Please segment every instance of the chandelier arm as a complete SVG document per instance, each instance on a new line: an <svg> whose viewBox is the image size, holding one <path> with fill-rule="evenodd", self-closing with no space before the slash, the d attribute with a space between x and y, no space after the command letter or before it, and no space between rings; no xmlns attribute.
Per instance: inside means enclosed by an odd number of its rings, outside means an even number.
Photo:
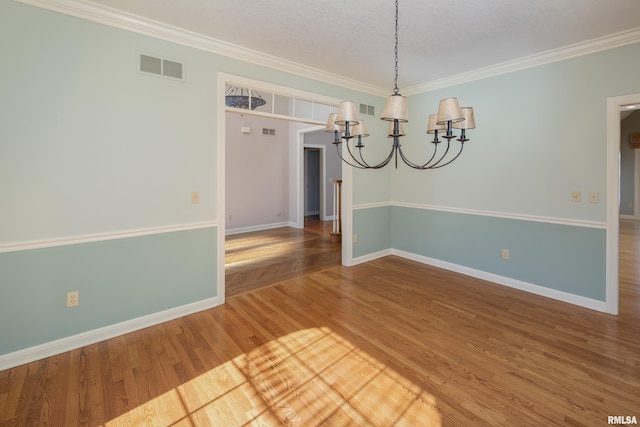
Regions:
<svg viewBox="0 0 640 427"><path fill-rule="evenodd" d="M340 159L345 163L352 167L362 169L367 169L366 167L355 164L345 159L340 152L339 145L336 145L337 153Z"/></svg>
<svg viewBox="0 0 640 427"><path fill-rule="evenodd" d="M377 165L376 165L371 168L378 169L379 169L386 166L391 160L393 157L394 152L396 151L395 146L392 146L392 148L387 158Z"/></svg>
<svg viewBox="0 0 640 427"><path fill-rule="evenodd" d="M451 159L445 163L443 164L439 164L431 166L430 169L435 169L440 168L446 166L451 163L458 158L461 154L464 147L464 142L461 142L460 147L460 149L456 155Z"/></svg>
<svg viewBox="0 0 640 427"><path fill-rule="evenodd" d="M445 151L438 159L434 164L432 162L436 155L437 145L433 155L429 161L421 165L414 163L407 158L399 145L398 150L401 158L406 165L412 168L420 170L435 169L446 165L447 164L452 162L455 158L442 165L438 165L446 156L448 152L449 148L449 144L447 144L447 148ZM456 157L460 155L459 152Z"/></svg>
<svg viewBox="0 0 640 427"><path fill-rule="evenodd" d="M343 157L340 151L339 144L340 143L336 144L334 143L336 146L336 150L338 155L341 160L350 166L353 167L360 169L368 169L368 167L359 164L355 164L349 161ZM351 156L356 163L358 161L352 156ZM349 148L348 151L350 152Z"/></svg>
<svg viewBox="0 0 640 427"><path fill-rule="evenodd" d="M349 144L350 139L346 140L345 145L349 154L350 158L359 165L363 169L367 169L371 168L362 158L361 152L360 155L360 160L355 156L354 155Z"/></svg>
<svg viewBox="0 0 640 427"><path fill-rule="evenodd" d="M362 151L362 148L364 148L364 146L361 142L361 136L358 136L358 144L353 147L358 149L357 154L358 152L359 160L355 158L351 152L350 153L356 162L363 165L368 169L372 168L364 159Z"/></svg>
<svg viewBox="0 0 640 427"><path fill-rule="evenodd" d="M393 157L394 152L395 150L393 146L389 154L386 159L385 159L381 162L377 164L372 166L367 163L362 156L361 148L360 146L359 151L360 157L363 163L367 165L366 169L380 169L384 167L390 162Z"/></svg>
<svg viewBox="0 0 640 427"><path fill-rule="evenodd" d="M398 144L398 150L401 158L405 164L415 169L424 170L434 168L431 166L438 164L447 153L447 151L439 158L437 162L431 165L433 161L436 157L438 145L441 143L439 142L435 143L435 147L432 155L430 159L425 163L421 165L414 163L407 158L404 154L401 148L401 144Z"/></svg>
<svg viewBox="0 0 640 427"><path fill-rule="evenodd" d="M414 163L407 158L404 154L402 150L400 145L398 145L397 150L398 153L403 162L408 166L414 169L424 170L425 169L429 169L429 168L425 166L429 164L428 163L424 165L419 165Z"/></svg>
<svg viewBox="0 0 640 427"><path fill-rule="evenodd" d="M430 159L420 167L423 169L427 169L429 164L435 159L437 152L438 147L440 143L441 142L433 142L434 146L435 145L433 153Z"/></svg>

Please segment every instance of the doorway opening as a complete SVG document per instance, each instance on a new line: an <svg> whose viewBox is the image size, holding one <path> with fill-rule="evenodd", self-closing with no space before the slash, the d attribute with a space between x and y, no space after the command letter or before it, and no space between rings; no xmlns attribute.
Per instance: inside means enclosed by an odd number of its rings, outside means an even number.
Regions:
<svg viewBox="0 0 640 427"><path fill-rule="evenodd" d="M275 278L286 279L282 272L295 270L294 265L305 266L306 272L311 268L322 268L323 263L345 263L343 245L328 247L322 241L329 238L331 223L327 213L333 208L326 201L327 195L331 197L324 186L329 181L327 173L326 144L332 142L324 131L324 119L339 101L242 78L220 74L219 85L222 94L228 85L246 85L259 92L263 98L278 103L278 112L264 110L269 103L259 106L263 110L240 109L223 105L225 99L221 99L219 118L220 131L219 186L223 199L218 207L220 223L218 241L220 266L234 264L235 271L230 273L227 268L219 270L218 294L223 303L225 296L249 290L246 285L227 290L227 282L236 281L231 276L240 277L239 267L245 268L241 282L249 283L247 278L260 276L262 285ZM307 179L314 181L320 201L305 192L305 147L306 147L308 167L318 169L318 174L307 175ZM252 137L257 141L243 153L241 162L233 164L228 157L238 154L241 144L249 144ZM344 178L342 161L336 158L339 175L330 178L341 178L347 187L351 185L351 172ZM248 255L240 255L243 246L255 250ZM239 243L242 237L258 239L250 243ZM275 183L266 177L279 174L279 181ZM228 120L230 116L243 117L242 122ZM318 144L310 137L315 134L324 143ZM327 232L319 239L319 231L325 228ZM342 206L345 211L350 204L348 199ZM226 247L227 241L232 242L230 248ZM323 116L322 122L316 118Z"/></svg>
<svg viewBox="0 0 640 427"><path fill-rule="evenodd" d="M318 143L329 139L323 128L276 119L227 112L226 192L227 222L225 237L225 295L232 296L323 269L340 265L342 260L341 243L335 241L332 232L332 217L326 213L332 209L333 187L325 184L328 169L333 179L340 178L341 165L340 158L326 159L326 145ZM301 165L299 173L295 164Z"/></svg>
<svg viewBox="0 0 640 427"><path fill-rule="evenodd" d="M631 94L607 99L607 204L606 253L606 312L617 315L619 311L620 247L620 180L621 172L620 161L621 151L620 147L621 139L621 108L627 105L640 104L640 94Z"/></svg>

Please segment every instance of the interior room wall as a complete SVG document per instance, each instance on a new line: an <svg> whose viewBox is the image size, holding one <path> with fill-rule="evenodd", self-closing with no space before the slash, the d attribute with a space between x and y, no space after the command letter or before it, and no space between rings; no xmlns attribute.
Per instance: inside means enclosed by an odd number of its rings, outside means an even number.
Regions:
<svg viewBox="0 0 640 427"><path fill-rule="evenodd" d="M225 133L226 137L226 213L226 234L252 230L263 229L289 225L291 219L289 215L289 197L296 195L289 189L290 175L295 173L289 153L288 121L233 113L226 113ZM262 129L275 129L275 135L264 135ZM250 129L250 133L242 133L242 127Z"/></svg>
<svg viewBox="0 0 640 427"><path fill-rule="evenodd" d="M379 97L148 36L12 1L0 1L0 50L3 54L0 82L0 192L2 199L0 219L0 369L162 321L222 303L217 292L220 267L217 244L221 231L218 209L223 204L218 179L218 110L222 94L218 93L218 73L238 75L335 98L350 98L373 105L384 101ZM185 80L177 81L137 72L137 60L140 52L184 63ZM367 191L371 198L383 201L389 191L388 186ZM78 290L80 305L66 308L66 293Z"/></svg>
<svg viewBox="0 0 640 427"><path fill-rule="evenodd" d="M529 289L592 307L602 308L605 294L606 199L618 194L607 194L606 138L607 98L637 92L640 88L635 70L640 66L640 44L634 44L429 92L410 97L410 122L406 127L407 133L418 134L424 117L437 109L437 100L456 95L464 106L474 106L477 128L469 133L470 140L459 160L440 170L425 173L402 168L393 176L392 197L397 208L392 216L393 248L413 254L428 262L434 262L510 285ZM417 155L421 149L404 144L410 154ZM579 203L571 200L572 191L578 191L581 196ZM510 251L509 259L503 258L503 248ZM594 203L588 195L593 192L598 196Z"/></svg>
<svg viewBox="0 0 640 427"><path fill-rule="evenodd" d="M105 336L163 319L221 303L217 294L220 265L216 241L224 231L217 211L224 203L217 167L220 144L217 119L220 100L217 84L218 73L231 74L382 108L384 98L278 70L11 1L0 2L0 49L4 55L0 74L0 193L3 197L0 218L0 367ZM405 129L419 145L427 115L436 110L438 99L453 95L476 109L477 126L463 156L451 166L432 172L416 172L403 167L371 171L353 171L353 221L358 240L353 247L353 257L394 251L426 261L492 274L489 280L508 280L598 302L603 299L605 200L618 195L606 195L606 97L639 92L640 43L409 97L410 122ZM135 71L139 51L185 63L185 81L173 81ZM370 159L384 158L388 150L385 124L377 120L368 122ZM66 292L79 290L80 306L66 308ZM570 202L571 190L581 190L582 202ZM587 193L599 192L600 203L588 203ZM509 261L500 257L504 247L512 251ZM407 143L408 155L420 149Z"/></svg>

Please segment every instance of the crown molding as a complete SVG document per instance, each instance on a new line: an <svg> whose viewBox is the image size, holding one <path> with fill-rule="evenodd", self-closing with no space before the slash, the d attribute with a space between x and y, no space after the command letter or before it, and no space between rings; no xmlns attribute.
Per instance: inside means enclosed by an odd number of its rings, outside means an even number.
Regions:
<svg viewBox="0 0 640 427"><path fill-rule="evenodd" d="M326 83L382 97L388 96L388 89L341 76L219 40L136 15L82 0L14 0L22 3L156 38L250 63L309 78ZM640 27L629 30L501 63L490 66L408 87L403 89L404 96L409 96L470 82L585 55L640 42Z"/></svg>
<svg viewBox="0 0 640 427"><path fill-rule="evenodd" d="M310 67L274 56L192 32L187 30L129 13L82 0L14 0L18 2L113 27L145 35L216 54L312 79L326 83L379 96L386 97L388 90L356 80Z"/></svg>
<svg viewBox="0 0 640 427"><path fill-rule="evenodd" d="M572 58L640 42L640 26L633 29L590 40L505 62L444 78L405 88L403 92L408 96L466 83L529 68L535 67Z"/></svg>

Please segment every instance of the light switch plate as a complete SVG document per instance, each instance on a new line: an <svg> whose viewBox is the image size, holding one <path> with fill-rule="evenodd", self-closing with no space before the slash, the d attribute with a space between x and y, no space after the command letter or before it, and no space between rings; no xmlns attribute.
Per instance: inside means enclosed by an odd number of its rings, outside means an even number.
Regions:
<svg viewBox="0 0 640 427"><path fill-rule="evenodd" d="M581 200L581 192L576 190L575 190L571 192L571 201L574 202L580 202Z"/></svg>

